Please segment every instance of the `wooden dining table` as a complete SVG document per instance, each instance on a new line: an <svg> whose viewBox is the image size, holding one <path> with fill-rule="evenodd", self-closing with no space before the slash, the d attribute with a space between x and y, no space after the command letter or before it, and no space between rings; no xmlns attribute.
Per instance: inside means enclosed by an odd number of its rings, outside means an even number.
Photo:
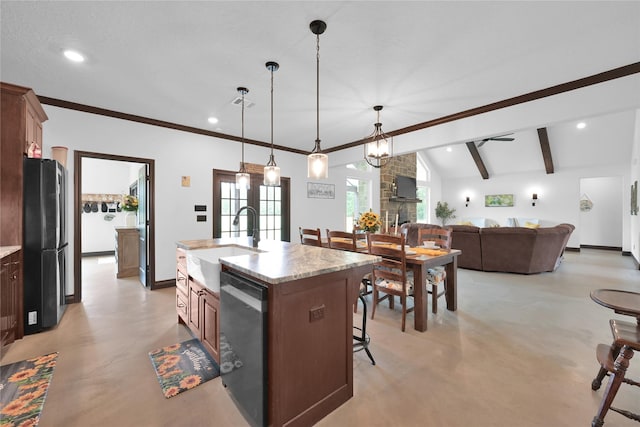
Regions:
<svg viewBox="0 0 640 427"><path fill-rule="evenodd" d="M446 271L445 286L446 289L445 294L447 309L451 311L457 311L457 258L463 251L455 249L430 249L419 247L417 248L409 248L407 252L406 259L407 268L412 270L414 275L414 283L419 283L423 285L414 287L414 326L415 330L422 332L426 331L428 326L428 294L426 286L427 269L439 266L444 266ZM360 239L357 243L358 252L367 252L366 241Z"/></svg>
<svg viewBox="0 0 640 427"><path fill-rule="evenodd" d="M428 294L426 286L427 269L439 266L444 266L446 271L445 286L446 290L445 294L447 309L450 311L457 311L457 258L462 252L456 249L433 251L434 255L430 255L418 253L406 256L407 267L412 269L414 276L414 284L418 282L421 286L414 286L414 328L418 331L423 332L427 330L427 315L428 311L427 306ZM422 252L422 248L410 248L409 252L414 251L418 251ZM423 252L432 252L430 250Z"/></svg>
<svg viewBox="0 0 640 427"><path fill-rule="evenodd" d="M598 289L591 292L590 295L591 299L598 304L613 310L616 313L635 317L638 325L640 325L640 293L631 291L608 289Z"/></svg>

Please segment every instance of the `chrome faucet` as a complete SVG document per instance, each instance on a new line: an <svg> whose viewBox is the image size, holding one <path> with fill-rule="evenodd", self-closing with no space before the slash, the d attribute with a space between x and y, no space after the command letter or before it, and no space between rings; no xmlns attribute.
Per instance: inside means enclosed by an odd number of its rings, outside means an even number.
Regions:
<svg viewBox="0 0 640 427"><path fill-rule="evenodd" d="M258 224L258 215L256 211L253 207L249 206L242 206L236 213L233 221L233 225L236 226L239 224L239 216L242 211L246 209L248 212L252 213L253 227L254 225L253 232L253 241L252 246L257 249L260 238Z"/></svg>

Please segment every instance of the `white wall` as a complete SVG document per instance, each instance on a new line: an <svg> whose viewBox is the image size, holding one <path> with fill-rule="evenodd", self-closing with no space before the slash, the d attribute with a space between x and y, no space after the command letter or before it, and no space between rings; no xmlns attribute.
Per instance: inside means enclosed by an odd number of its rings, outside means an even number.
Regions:
<svg viewBox="0 0 640 427"><path fill-rule="evenodd" d="M586 195L593 203L592 209L588 211L580 211L580 243L584 245L607 246L615 247L620 246L623 238L622 223L623 189L621 176L613 177L584 178L580 180L580 195ZM628 197L625 192L624 197Z"/></svg>
<svg viewBox="0 0 640 427"><path fill-rule="evenodd" d="M487 180L476 178L452 179L442 183L443 200L456 209L457 220L467 217L484 217L492 219L505 226L509 217L539 218L546 224L569 223L576 227L568 243L569 247L579 247L582 240L581 234L579 202L580 192L580 180L587 177L620 176L620 167L609 165L596 168L557 171L553 174L535 173L514 174L503 176L494 176ZM484 196L490 194L514 194L514 207L484 207ZM620 194L626 194L629 178L626 174L619 177L623 188L610 189ZM628 230L628 223L624 222L628 215L624 215L628 210L628 197L622 197L623 213L623 230ZM630 240L627 233L623 233L621 245L625 251L630 250ZM531 205L531 195L536 192L539 198L535 207ZM464 198L467 194L471 196L469 207L465 207ZM604 243L596 242L590 244L607 245Z"/></svg>
<svg viewBox="0 0 640 427"><path fill-rule="evenodd" d="M129 186L137 179L137 172L141 165L137 163L114 161L99 159L83 158L82 194L129 194ZM100 209L98 212L82 213L82 253L114 251L114 226L125 226L125 216L128 212L103 213Z"/></svg>
<svg viewBox="0 0 640 427"><path fill-rule="evenodd" d="M240 159L240 144L235 142L70 110L44 105L49 120L44 124L44 139L43 156L49 158L52 146L65 146L69 148L68 175L69 194L73 194L73 154L75 150L151 159L155 160L155 183L156 281L172 279L175 274L175 249L177 241L212 237L211 211L212 207L212 169L237 170ZM284 177L291 177L291 240L296 242L299 226L316 226L322 228L343 228L344 218L344 190L346 169L337 166L331 169L328 183L336 184L336 199L309 199L306 195L306 156L276 150L275 157ZM245 147L245 162L266 164L269 152L267 148L247 145ZM194 204L203 204L207 206L207 222L196 222ZM351 157L355 160L361 159L361 150L357 150L358 155L340 152L336 155L330 155L330 164ZM73 294L73 260L71 256L68 267L69 274L67 294ZM181 176L191 176L191 187L181 187ZM73 213L73 197L69 197L68 212ZM74 217L70 213L68 227L72 231ZM68 236L70 240L69 254L74 252L72 236ZM313 148L313 135L309 135L309 151ZM380 187L378 181L373 188Z"/></svg>
<svg viewBox="0 0 640 427"><path fill-rule="evenodd" d="M640 110L636 110L636 123L634 135L634 140L631 158L631 170L629 183L627 188L630 188L630 185L637 181L640 183ZM636 261L640 261L640 215L630 215L629 234L631 251ZM627 214L628 211L624 211L623 214Z"/></svg>

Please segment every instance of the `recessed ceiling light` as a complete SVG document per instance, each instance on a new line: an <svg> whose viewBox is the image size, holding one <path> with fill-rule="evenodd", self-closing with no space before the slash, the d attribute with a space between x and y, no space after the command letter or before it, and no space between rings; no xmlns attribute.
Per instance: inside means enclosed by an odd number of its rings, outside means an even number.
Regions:
<svg viewBox="0 0 640 427"><path fill-rule="evenodd" d="M452 147L447 147L446 150L448 152L452 152Z"/></svg>
<svg viewBox="0 0 640 427"><path fill-rule="evenodd" d="M77 62L78 63L83 62L85 61L85 57L80 53L76 51L72 50L65 50L63 53L66 58L73 62Z"/></svg>
<svg viewBox="0 0 640 427"><path fill-rule="evenodd" d="M579 122L576 126L577 129L584 129L586 127L586 123L584 122Z"/></svg>
<svg viewBox="0 0 640 427"><path fill-rule="evenodd" d="M209 123L212 124L217 124L219 120L217 119L219 118L213 117L209 117L208 120Z"/></svg>

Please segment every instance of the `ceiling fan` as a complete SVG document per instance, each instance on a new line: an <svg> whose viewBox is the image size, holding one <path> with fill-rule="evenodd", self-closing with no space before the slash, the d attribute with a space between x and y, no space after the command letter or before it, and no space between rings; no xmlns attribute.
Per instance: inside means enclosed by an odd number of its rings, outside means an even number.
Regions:
<svg viewBox="0 0 640 427"><path fill-rule="evenodd" d="M494 137L486 138L482 140L478 143L477 147L481 147L488 141L513 141L516 139L512 137L506 137L509 135L513 135L511 134L506 134L504 135Z"/></svg>

